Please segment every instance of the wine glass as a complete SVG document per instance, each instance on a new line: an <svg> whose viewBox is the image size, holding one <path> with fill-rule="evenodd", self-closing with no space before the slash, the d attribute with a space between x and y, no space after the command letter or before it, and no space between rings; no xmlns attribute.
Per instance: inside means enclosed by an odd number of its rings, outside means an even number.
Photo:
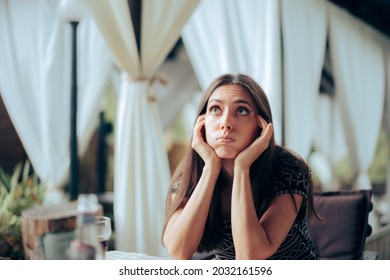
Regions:
<svg viewBox="0 0 390 280"><path fill-rule="evenodd" d="M106 252L107 252L110 238L111 236L112 231L111 226L111 218L106 216L96 216L95 225L96 223L97 228L98 238L102 246L104 256Z"/></svg>

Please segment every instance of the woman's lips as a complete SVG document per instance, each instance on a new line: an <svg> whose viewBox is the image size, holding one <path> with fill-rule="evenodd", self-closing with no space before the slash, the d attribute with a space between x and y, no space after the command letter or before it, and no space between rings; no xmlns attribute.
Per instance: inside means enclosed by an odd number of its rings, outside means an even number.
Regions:
<svg viewBox="0 0 390 280"><path fill-rule="evenodd" d="M217 138L218 142L221 143L226 144L234 142L234 139L229 137L221 137Z"/></svg>

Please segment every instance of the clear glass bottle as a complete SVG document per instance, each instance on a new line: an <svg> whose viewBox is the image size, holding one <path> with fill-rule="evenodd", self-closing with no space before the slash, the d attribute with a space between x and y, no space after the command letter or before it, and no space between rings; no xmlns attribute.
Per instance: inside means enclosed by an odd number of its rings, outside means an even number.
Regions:
<svg viewBox="0 0 390 280"><path fill-rule="evenodd" d="M81 194L78 198L77 218L75 234L75 239L71 243L70 247L69 254L70 259L79 260L95 260L103 259L103 251L100 242L99 243L97 228L95 224L95 218L98 213L99 206L97 196L94 194Z"/></svg>

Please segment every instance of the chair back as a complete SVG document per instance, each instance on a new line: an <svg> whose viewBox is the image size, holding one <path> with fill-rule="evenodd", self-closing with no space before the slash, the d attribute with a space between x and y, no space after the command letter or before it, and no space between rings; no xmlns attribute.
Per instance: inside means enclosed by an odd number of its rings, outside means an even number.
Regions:
<svg viewBox="0 0 390 280"><path fill-rule="evenodd" d="M318 215L323 219L323 222L317 221L313 221L309 222L309 234L319 251L320 259L362 259L365 241L367 236L371 235L372 229L368 222L368 216L373 207L371 200L372 194L372 190L346 190L344 191L318 192L314 193L314 206Z"/></svg>

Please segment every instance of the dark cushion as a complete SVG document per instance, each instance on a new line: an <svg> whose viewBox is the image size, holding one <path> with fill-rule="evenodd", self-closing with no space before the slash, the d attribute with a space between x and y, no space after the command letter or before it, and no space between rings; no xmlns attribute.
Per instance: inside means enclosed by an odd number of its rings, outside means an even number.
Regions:
<svg viewBox="0 0 390 280"><path fill-rule="evenodd" d="M314 194L314 206L318 214L323 220L323 222L315 221L309 223L309 234L319 251L320 259L361 259L366 237L371 234L371 228L368 224L368 215L372 208L371 198L372 194L372 190L353 190L350 191L319 192Z"/></svg>

